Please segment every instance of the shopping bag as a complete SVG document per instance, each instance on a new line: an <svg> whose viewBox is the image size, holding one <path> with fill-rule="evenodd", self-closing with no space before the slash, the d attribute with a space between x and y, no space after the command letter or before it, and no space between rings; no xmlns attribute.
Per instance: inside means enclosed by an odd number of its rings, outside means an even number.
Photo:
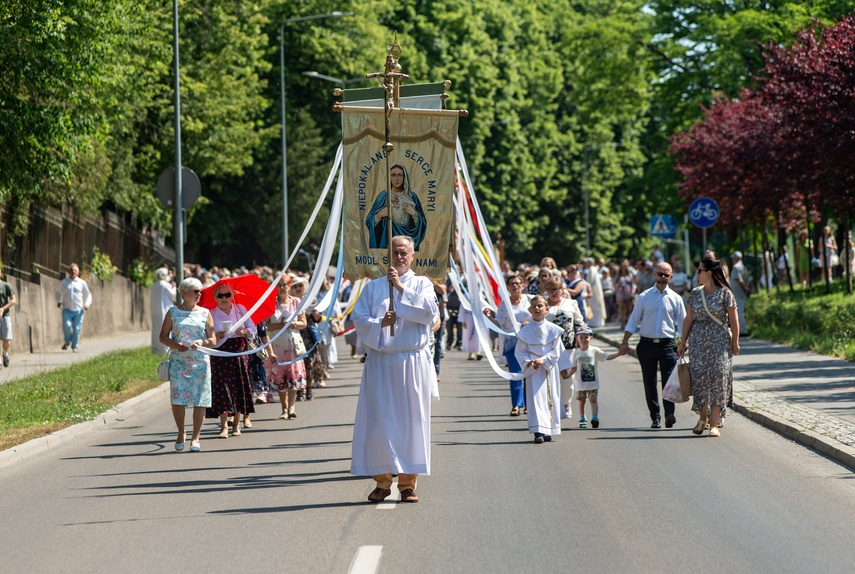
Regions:
<svg viewBox="0 0 855 574"><path fill-rule="evenodd" d="M679 380L682 393L686 400L693 394L692 389L691 375L688 362L684 359L680 359L676 368L675 369L678 373Z"/></svg>
<svg viewBox="0 0 855 574"><path fill-rule="evenodd" d="M665 387L663 389L662 395L663 399L675 403L681 403L686 401L688 397L684 398L680 383L678 372L678 368L674 368L666 383Z"/></svg>

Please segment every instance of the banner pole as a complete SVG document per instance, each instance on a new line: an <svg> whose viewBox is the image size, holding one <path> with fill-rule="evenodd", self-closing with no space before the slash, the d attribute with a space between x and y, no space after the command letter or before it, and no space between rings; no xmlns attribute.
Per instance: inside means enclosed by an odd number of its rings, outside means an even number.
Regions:
<svg viewBox="0 0 855 574"><path fill-rule="evenodd" d="M385 92L385 142L382 147L385 156L386 186L387 199L386 206L387 227L386 231L387 241L387 255L389 268L393 265L392 250L393 225L392 220L392 200L390 156L394 148L391 139L391 117L393 112L399 105L399 84L401 79L409 79L408 75L402 73L398 59L402 52L395 33L393 42L389 47L389 53L386 59L384 72L367 74L366 78L381 78L380 82ZM394 312L394 288L390 280L389 285L389 311ZM390 337L395 335L394 323L390 328Z"/></svg>

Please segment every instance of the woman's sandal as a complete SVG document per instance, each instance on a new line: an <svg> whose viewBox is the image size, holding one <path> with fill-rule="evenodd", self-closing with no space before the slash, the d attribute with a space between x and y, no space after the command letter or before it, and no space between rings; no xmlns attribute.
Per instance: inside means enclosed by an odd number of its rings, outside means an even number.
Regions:
<svg viewBox="0 0 855 574"><path fill-rule="evenodd" d="M520 412L519 407L515 406L516 407L513 407L510 413L510 416L519 416L520 414Z"/></svg>
<svg viewBox="0 0 855 574"><path fill-rule="evenodd" d="M710 428L707 420L703 419L699 419L699 420L692 430L693 434L698 435L702 435L705 430Z"/></svg>

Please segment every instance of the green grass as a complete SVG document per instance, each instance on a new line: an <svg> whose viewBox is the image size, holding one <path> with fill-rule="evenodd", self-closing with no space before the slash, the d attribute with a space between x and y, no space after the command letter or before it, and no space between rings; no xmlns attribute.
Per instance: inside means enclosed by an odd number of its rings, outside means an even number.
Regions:
<svg viewBox="0 0 855 574"><path fill-rule="evenodd" d="M789 346L855 362L855 295L846 295L843 281L832 283L831 293L827 295L823 284L815 285L813 289L797 290L791 294L788 287L779 293L774 290L769 293L761 292L749 298L747 313L748 330L752 335L762 339L782 343Z"/></svg>
<svg viewBox="0 0 855 574"><path fill-rule="evenodd" d="M153 355L149 347L138 349L111 352L77 364L13 381L0 386L0 450L16 445L83 421L92 420L105 411L122 402L160 385L156 370L161 357Z"/></svg>

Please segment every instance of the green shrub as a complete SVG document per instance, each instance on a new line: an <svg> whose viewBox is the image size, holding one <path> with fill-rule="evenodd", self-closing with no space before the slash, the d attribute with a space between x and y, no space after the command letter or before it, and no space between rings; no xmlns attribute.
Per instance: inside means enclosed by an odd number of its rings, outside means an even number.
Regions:
<svg viewBox="0 0 855 574"><path fill-rule="evenodd" d="M127 277L134 283L140 286L148 288L155 282L155 276L148 263L141 258L137 258L130 263L127 270Z"/></svg>
<svg viewBox="0 0 855 574"><path fill-rule="evenodd" d="M118 269L112 262L108 254L102 253L98 247L93 247L93 256L89 266L89 272L104 281L110 281Z"/></svg>
<svg viewBox="0 0 855 574"><path fill-rule="evenodd" d="M767 293L761 292L749 298L747 309L748 331L759 338L785 344L789 346L849 360L855 360L855 295L847 295L841 282L832 285L832 293L825 293L825 285L819 285L811 290L807 289L791 292L787 289Z"/></svg>

